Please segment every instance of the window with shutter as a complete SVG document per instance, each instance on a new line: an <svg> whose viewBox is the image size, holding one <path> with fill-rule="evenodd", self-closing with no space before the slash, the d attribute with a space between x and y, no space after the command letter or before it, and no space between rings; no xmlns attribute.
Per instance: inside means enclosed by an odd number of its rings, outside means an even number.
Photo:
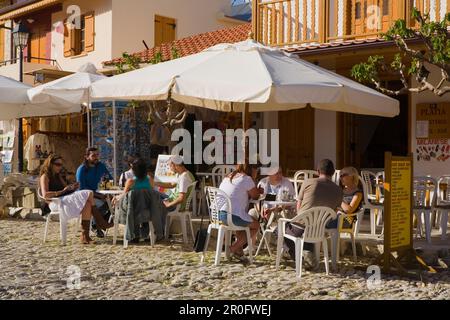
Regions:
<svg viewBox="0 0 450 320"><path fill-rule="evenodd" d="M95 16L93 12L90 13L85 15L84 22L84 46L83 51L87 52L91 52L94 51L95 35Z"/></svg>
<svg viewBox="0 0 450 320"><path fill-rule="evenodd" d="M175 40L176 32L176 20L172 18L164 17L156 15L155 16L155 33L154 46L158 46L162 44L163 43L171 42L171 41Z"/></svg>
<svg viewBox="0 0 450 320"><path fill-rule="evenodd" d="M81 16L81 21L79 29L74 28L70 30L67 24L65 24L64 39L64 56L68 57L94 51L95 35L95 23L94 25L95 16L93 12L86 14Z"/></svg>
<svg viewBox="0 0 450 320"><path fill-rule="evenodd" d="M75 29L70 27L66 20L64 26L64 55L65 57L69 57L75 55Z"/></svg>

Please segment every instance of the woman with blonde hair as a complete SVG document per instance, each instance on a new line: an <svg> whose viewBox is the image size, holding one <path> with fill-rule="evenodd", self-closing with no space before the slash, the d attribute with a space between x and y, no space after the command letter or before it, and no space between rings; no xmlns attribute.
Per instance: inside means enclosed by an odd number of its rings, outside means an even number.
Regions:
<svg viewBox="0 0 450 320"><path fill-rule="evenodd" d="M103 218L99 212L94 210L95 204L92 191L88 190L76 191L79 187L79 183L68 185L61 175L61 171L63 166L63 162L62 157L52 154L45 161L41 169L39 185L40 184L41 195L46 199L56 198L60 198L61 204L64 208L62 214L66 217L59 217L67 220L82 217L82 229L81 242L84 244L89 244L93 241L89 236L91 216L94 216L98 224L103 229L111 227ZM59 210L53 202L47 200L46 202L52 211Z"/></svg>
<svg viewBox="0 0 450 320"><path fill-rule="evenodd" d="M362 208L363 191L360 185L359 174L356 168L352 167L344 167L340 172L340 184L343 190L343 200L341 204L339 212L345 213L348 216L343 220L341 228L345 229L351 229L356 221L356 216L352 215ZM326 228L337 228L337 220L330 223Z"/></svg>

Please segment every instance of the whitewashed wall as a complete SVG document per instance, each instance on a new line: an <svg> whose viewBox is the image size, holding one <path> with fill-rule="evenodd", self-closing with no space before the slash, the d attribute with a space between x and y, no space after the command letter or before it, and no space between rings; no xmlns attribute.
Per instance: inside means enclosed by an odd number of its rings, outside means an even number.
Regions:
<svg viewBox="0 0 450 320"><path fill-rule="evenodd" d="M450 102L450 93L442 97L439 97L427 91L420 94L412 94L411 100L411 146L414 156L414 174L421 176L430 175L434 177L437 177L444 174L450 174L450 159L444 162L437 160L433 158L429 161L417 161L416 119L416 105L423 103L433 103ZM436 85L440 79L440 71L436 68L429 68L433 71L429 80ZM416 86L417 84L414 80L412 85ZM448 139L448 143L450 143L450 139Z"/></svg>

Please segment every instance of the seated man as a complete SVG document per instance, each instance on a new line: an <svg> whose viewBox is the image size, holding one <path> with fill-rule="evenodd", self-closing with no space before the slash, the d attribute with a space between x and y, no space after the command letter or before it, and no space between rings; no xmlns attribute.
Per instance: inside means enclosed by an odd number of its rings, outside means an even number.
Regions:
<svg viewBox="0 0 450 320"><path fill-rule="evenodd" d="M268 177L261 180L258 185L259 188L262 188L264 194L269 195L273 195L279 198L283 198L283 192L287 192L289 197L295 197L295 192L294 187L291 181L283 176L283 172L281 167L276 167L270 169ZM268 218L272 212L277 211L284 209L273 205L269 205L265 204L262 214L265 219L269 219Z"/></svg>
<svg viewBox="0 0 450 320"><path fill-rule="evenodd" d="M180 211L184 210L185 201L188 195L188 192L192 192L192 190L188 190L189 186L195 181L193 174L187 170L183 163L183 159L179 156L172 156L169 163L171 170L177 174L177 183L175 184L156 182L155 181L155 185L165 188L171 189L175 189L164 201L165 206L167 207L168 211L172 211L176 209L177 205L181 204Z"/></svg>
<svg viewBox="0 0 450 320"><path fill-rule="evenodd" d="M341 204L343 197L342 189L332 181L332 177L335 171L333 161L326 159L319 161L318 170L319 178L306 180L302 185L297 200L297 205L298 213L316 207L328 207L336 210ZM305 253L305 260L313 269L319 265L313 254L314 244L305 243L304 247ZM286 233L299 238L303 233L302 227L296 224L288 224L286 227ZM284 247L289 253L291 258L295 260L295 247L294 242L288 239L285 239Z"/></svg>
<svg viewBox="0 0 450 320"><path fill-rule="evenodd" d="M77 169L76 176L77 181L80 185L80 190L90 190L94 192L95 203L97 208L103 208L101 212L105 217L108 211L106 205L106 197L103 195L96 192L98 189L100 181L104 178L109 180L113 178L112 177L105 165L99 161L99 153L97 148L91 147L86 150L84 163ZM104 237L103 232L99 229L97 229L97 237Z"/></svg>

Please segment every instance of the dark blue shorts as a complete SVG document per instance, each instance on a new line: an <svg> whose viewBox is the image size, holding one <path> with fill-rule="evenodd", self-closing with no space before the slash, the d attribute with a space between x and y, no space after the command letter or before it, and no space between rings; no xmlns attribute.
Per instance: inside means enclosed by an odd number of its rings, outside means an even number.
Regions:
<svg viewBox="0 0 450 320"><path fill-rule="evenodd" d="M235 226L243 227L247 227L252 223L247 221L246 221L239 217L240 216L232 215L232 221ZM228 213L225 211L219 211L219 220L226 225L227 225L227 219Z"/></svg>

